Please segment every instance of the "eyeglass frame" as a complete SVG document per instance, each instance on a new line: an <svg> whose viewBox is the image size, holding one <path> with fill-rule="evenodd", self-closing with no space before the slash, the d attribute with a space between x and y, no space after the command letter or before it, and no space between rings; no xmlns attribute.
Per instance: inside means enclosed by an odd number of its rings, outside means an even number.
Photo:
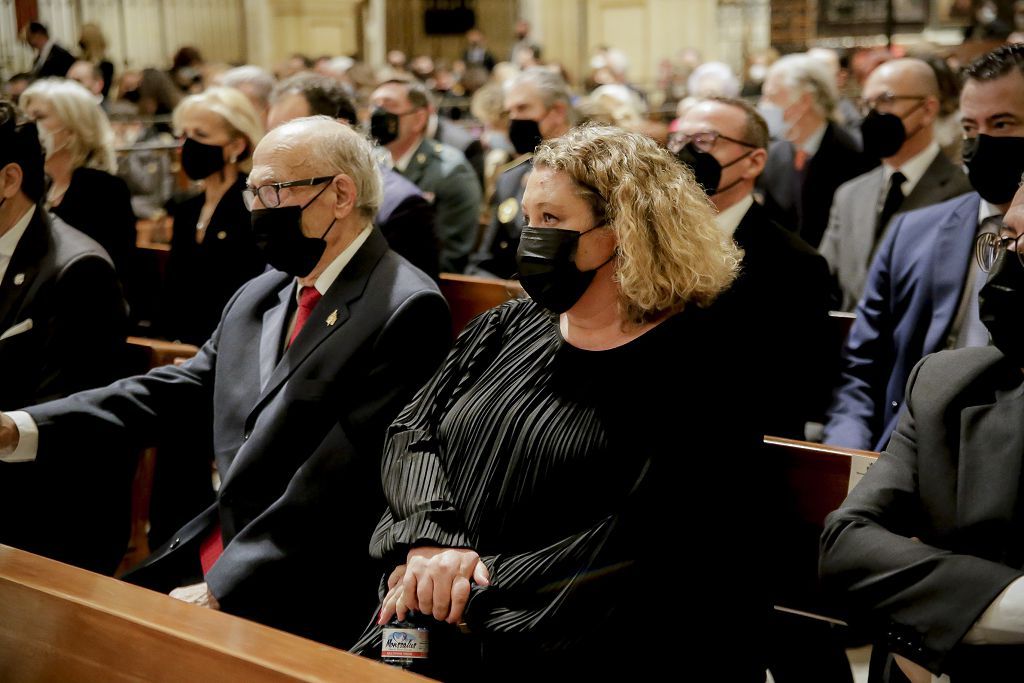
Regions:
<svg viewBox="0 0 1024 683"><path fill-rule="evenodd" d="M337 175L330 176L322 176L299 180L265 184L254 188L247 186L243 189L243 202L249 212L253 210L254 201L258 197L264 208L279 208L281 204L279 191L286 188L312 186L332 181ZM273 188L275 200L272 205L261 195L264 188Z"/></svg>
<svg viewBox="0 0 1024 683"><path fill-rule="evenodd" d="M670 135L668 147L673 153L677 153L680 149L700 135L710 135L714 138L711 143L706 149L702 149L699 145L695 145L699 151L706 153L711 153L717 143L718 139L722 139L752 149L756 149L757 145L725 135L717 131L710 130L708 131L702 131L692 135L683 133L676 131ZM675 144L680 140L688 137L688 140L679 144Z"/></svg>
<svg viewBox="0 0 1024 683"><path fill-rule="evenodd" d="M1017 235L1013 237L1001 237L999 233L991 232L983 232L975 239L975 258L982 271L988 273L999 258L999 249L1014 252L1023 267L1024 265L1024 254L1018 249L1022 235ZM992 242L993 238L995 241L993 248L994 255L990 263L986 264L985 260L982 256L982 251L985 247L987 242Z"/></svg>
<svg viewBox="0 0 1024 683"><path fill-rule="evenodd" d="M919 102L923 102L927 100L930 95L897 95L890 92L885 92L873 98L868 99L864 98L858 98L855 103L859 113L866 115L869 111L874 110L878 111L878 107L879 103L891 105L900 100L915 100ZM895 113L889 111L881 113ZM904 116L910 113L908 111Z"/></svg>

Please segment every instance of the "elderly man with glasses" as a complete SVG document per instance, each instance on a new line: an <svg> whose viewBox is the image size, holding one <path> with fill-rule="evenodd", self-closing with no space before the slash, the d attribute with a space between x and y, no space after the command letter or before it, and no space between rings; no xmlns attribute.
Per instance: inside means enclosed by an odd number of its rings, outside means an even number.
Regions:
<svg viewBox="0 0 1024 683"><path fill-rule="evenodd" d="M211 440L221 482L215 504L201 513L127 576L129 581L338 646L350 646L374 610L378 573L367 557L367 544L383 505L378 461L387 425L440 363L450 343L450 319L445 302L431 279L392 251L372 221L382 198L380 174L372 145L349 127L321 116L297 119L272 130L257 146L245 196L257 242L274 269L246 283L226 305L219 325L195 358L180 366L169 366L98 389L0 416L0 461L35 460L54 470L81 454L84 440L111 456L155 444L172 432Z"/></svg>
<svg viewBox="0 0 1024 683"><path fill-rule="evenodd" d="M1018 190L999 232L985 232L975 241L976 266L986 277L979 293L980 318L991 335L992 346L943 351L921 359L909 376L906 407L887 447L837 512L829 516L822 540L821 571L825 587L850 608L851 616L875 630L878 681L901 681L897 666L910 681L930 683L934 675L949 674L949 680L993 681L1016 680L1024 660L1024 435L1024 269L1018 238L1024 231L1024 190Z"/></svg>
<svg viewBox="0 0 1024 683"><path fill-rule="evenodd" d="M819 248L828 262L841 290L841 310L852 311L863 290L870 260L894 215L945 201L972 190L967 176L942 154L934 136L934 126L939 113L939 89L934 70L921 59L893 59L872 71L863 89L861 129L865 153L883 160L880 166L841 185L835 193L828 225Z"/></svg>

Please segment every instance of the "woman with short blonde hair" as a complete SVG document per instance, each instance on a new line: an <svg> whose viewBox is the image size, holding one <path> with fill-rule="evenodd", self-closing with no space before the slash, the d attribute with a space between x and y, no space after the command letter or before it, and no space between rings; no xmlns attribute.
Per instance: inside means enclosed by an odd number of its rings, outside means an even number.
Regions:
<svg viewBox="0 0 1024 683"><path fill-rule="evenodd" d="M35 119L48 157L57 145L67 150L68 165L72 171L80 167L91 168L115 174L117 167L114 149L114 135L108 119L93 94L77 82L61 78L46 78L35 82L22 93L19 103L31 118Z"/></svg>
<svg viewBox="0 0 1024 683"><path fill-rule="evenodd" d="M388 507L372 539L371 553L395 569L383 578L379 619L353 650L375 656L384 642L381 628L404 630L406 639L417 637L416 627L431 627L431 677L446 680L460 674L482 679L521 680L542 673L547 680L604 680L610 671L628 670L636 680L663 676L664 657L648 655L670 640L672 654L696 668L709 663L714 675L694 674L700 680L764 682L766 666L758 650L720 637L738 622L756 631L771 610L746 566L747 547L735 542L734 531L758 513L753 487L757 478L730 476L754 466L760 438L747 401L741 350L710 305L736 276L740 253L715 225L712 208L689 171L647 137L611 127L584 126L538 147L522 201L524 225L517 255L521 283L531 298L511 301L476 318L462 334L445 364L389 428L381 465ZM701 623L681 640L664 632L691 615ZM666 613L655 597L667 589L686 614ZM716 499L722 481L728 481L728 500Z"/></svg>
<svg viewBox="0 0 1024 683"><path fill-rule="evenodd" d="M211 87L200 93L185 97L175 108L172 119L175 132L182 135L186 122L196 113L216 116L220 118L223 126L233 140L245 140L245 149L241 152L236 153L230 163L238 163L240 168L247 172L251 169L251 154L265 133L264 127L253 105L241 91L231 87Z"/></svg>

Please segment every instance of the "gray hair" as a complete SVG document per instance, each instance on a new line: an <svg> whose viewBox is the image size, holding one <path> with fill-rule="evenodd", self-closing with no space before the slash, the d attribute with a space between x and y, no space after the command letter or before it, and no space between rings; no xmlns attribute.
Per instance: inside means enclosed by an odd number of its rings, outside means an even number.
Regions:
<svg viewBox="0 0 1024 683"><path fill-rule="evenodd" d="M798 93L809 92L815 108L823 117L832 119L838 99L838 90L834 79L827 66L820 60L802 53L783 56L769 68L768 77L776 74L790 91Z"/></svg>
<svg viewBox="0 0 1024 683"><path fill-rule="evenodd" d="M707 62L698 66L690 75L687 82L687 89L688 95L700 98L719 96L734 98L739 97L741 90L741 84L729 66L722 62Z"/></svg>
<svg viewBox="0 0 1024 683"><path fill-rule="evenodd" d="M261 102L265 107L268 103L270 96L275 84L275 78L266 70L256 65L245 65L229 69L219 76L218 83L221 85L238 89L247 86L246 92L250 94Z"/></svg>
<svg viewBox="0 0 1024 683"><path fill-rule="evenodd" d="M570 126L574 125L575 116L571 102L571 95L569 87L560 74L544 67L532 67L518 74L503 84L505 93L523 85L530 85L535 88L540 96L545 108L549 109L559 101L566 105Z"/></svg>
<svg viewBox="0 0 1024 683"><path fill-rule="evenodd" d="M72 168L86 167L113 173L118 172L114 148L114 135L107 116L94 95L78 82L61 78L46 78L34 82L21 95L20 104L23 109L29 108L34 100L48 103L61 123L71 134L69 148Z"/></svg>
<svg viewBox="0 0 1024 683"><path fill-rule="evenodd" d="M271 133L272 141L283 140L278 146L297 150L301 147L302 165L315 175L336 175L344 173L352 179L356 189L356 208L367 220L372 220L379 210L383 197L382 177L374 146L368 138L350 126L341 123L325 114L294 119L283 124ZM287 139L301 138L302 144L295 144Z"/></svg>

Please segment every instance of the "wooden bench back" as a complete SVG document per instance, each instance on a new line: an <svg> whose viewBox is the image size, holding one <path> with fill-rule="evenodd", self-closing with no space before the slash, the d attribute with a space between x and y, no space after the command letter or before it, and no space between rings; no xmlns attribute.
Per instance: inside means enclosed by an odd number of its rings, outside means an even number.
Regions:
<svg viewBox="0 0 1024 683"><path fill-rule="evenodd" d="M490 279L472 276L442 273L440 277L440 288L450 307L452 316L453 335L457 336L465 327L468 322L478 315L511 299L525 296L523 289L516 281Z"/></svg>

